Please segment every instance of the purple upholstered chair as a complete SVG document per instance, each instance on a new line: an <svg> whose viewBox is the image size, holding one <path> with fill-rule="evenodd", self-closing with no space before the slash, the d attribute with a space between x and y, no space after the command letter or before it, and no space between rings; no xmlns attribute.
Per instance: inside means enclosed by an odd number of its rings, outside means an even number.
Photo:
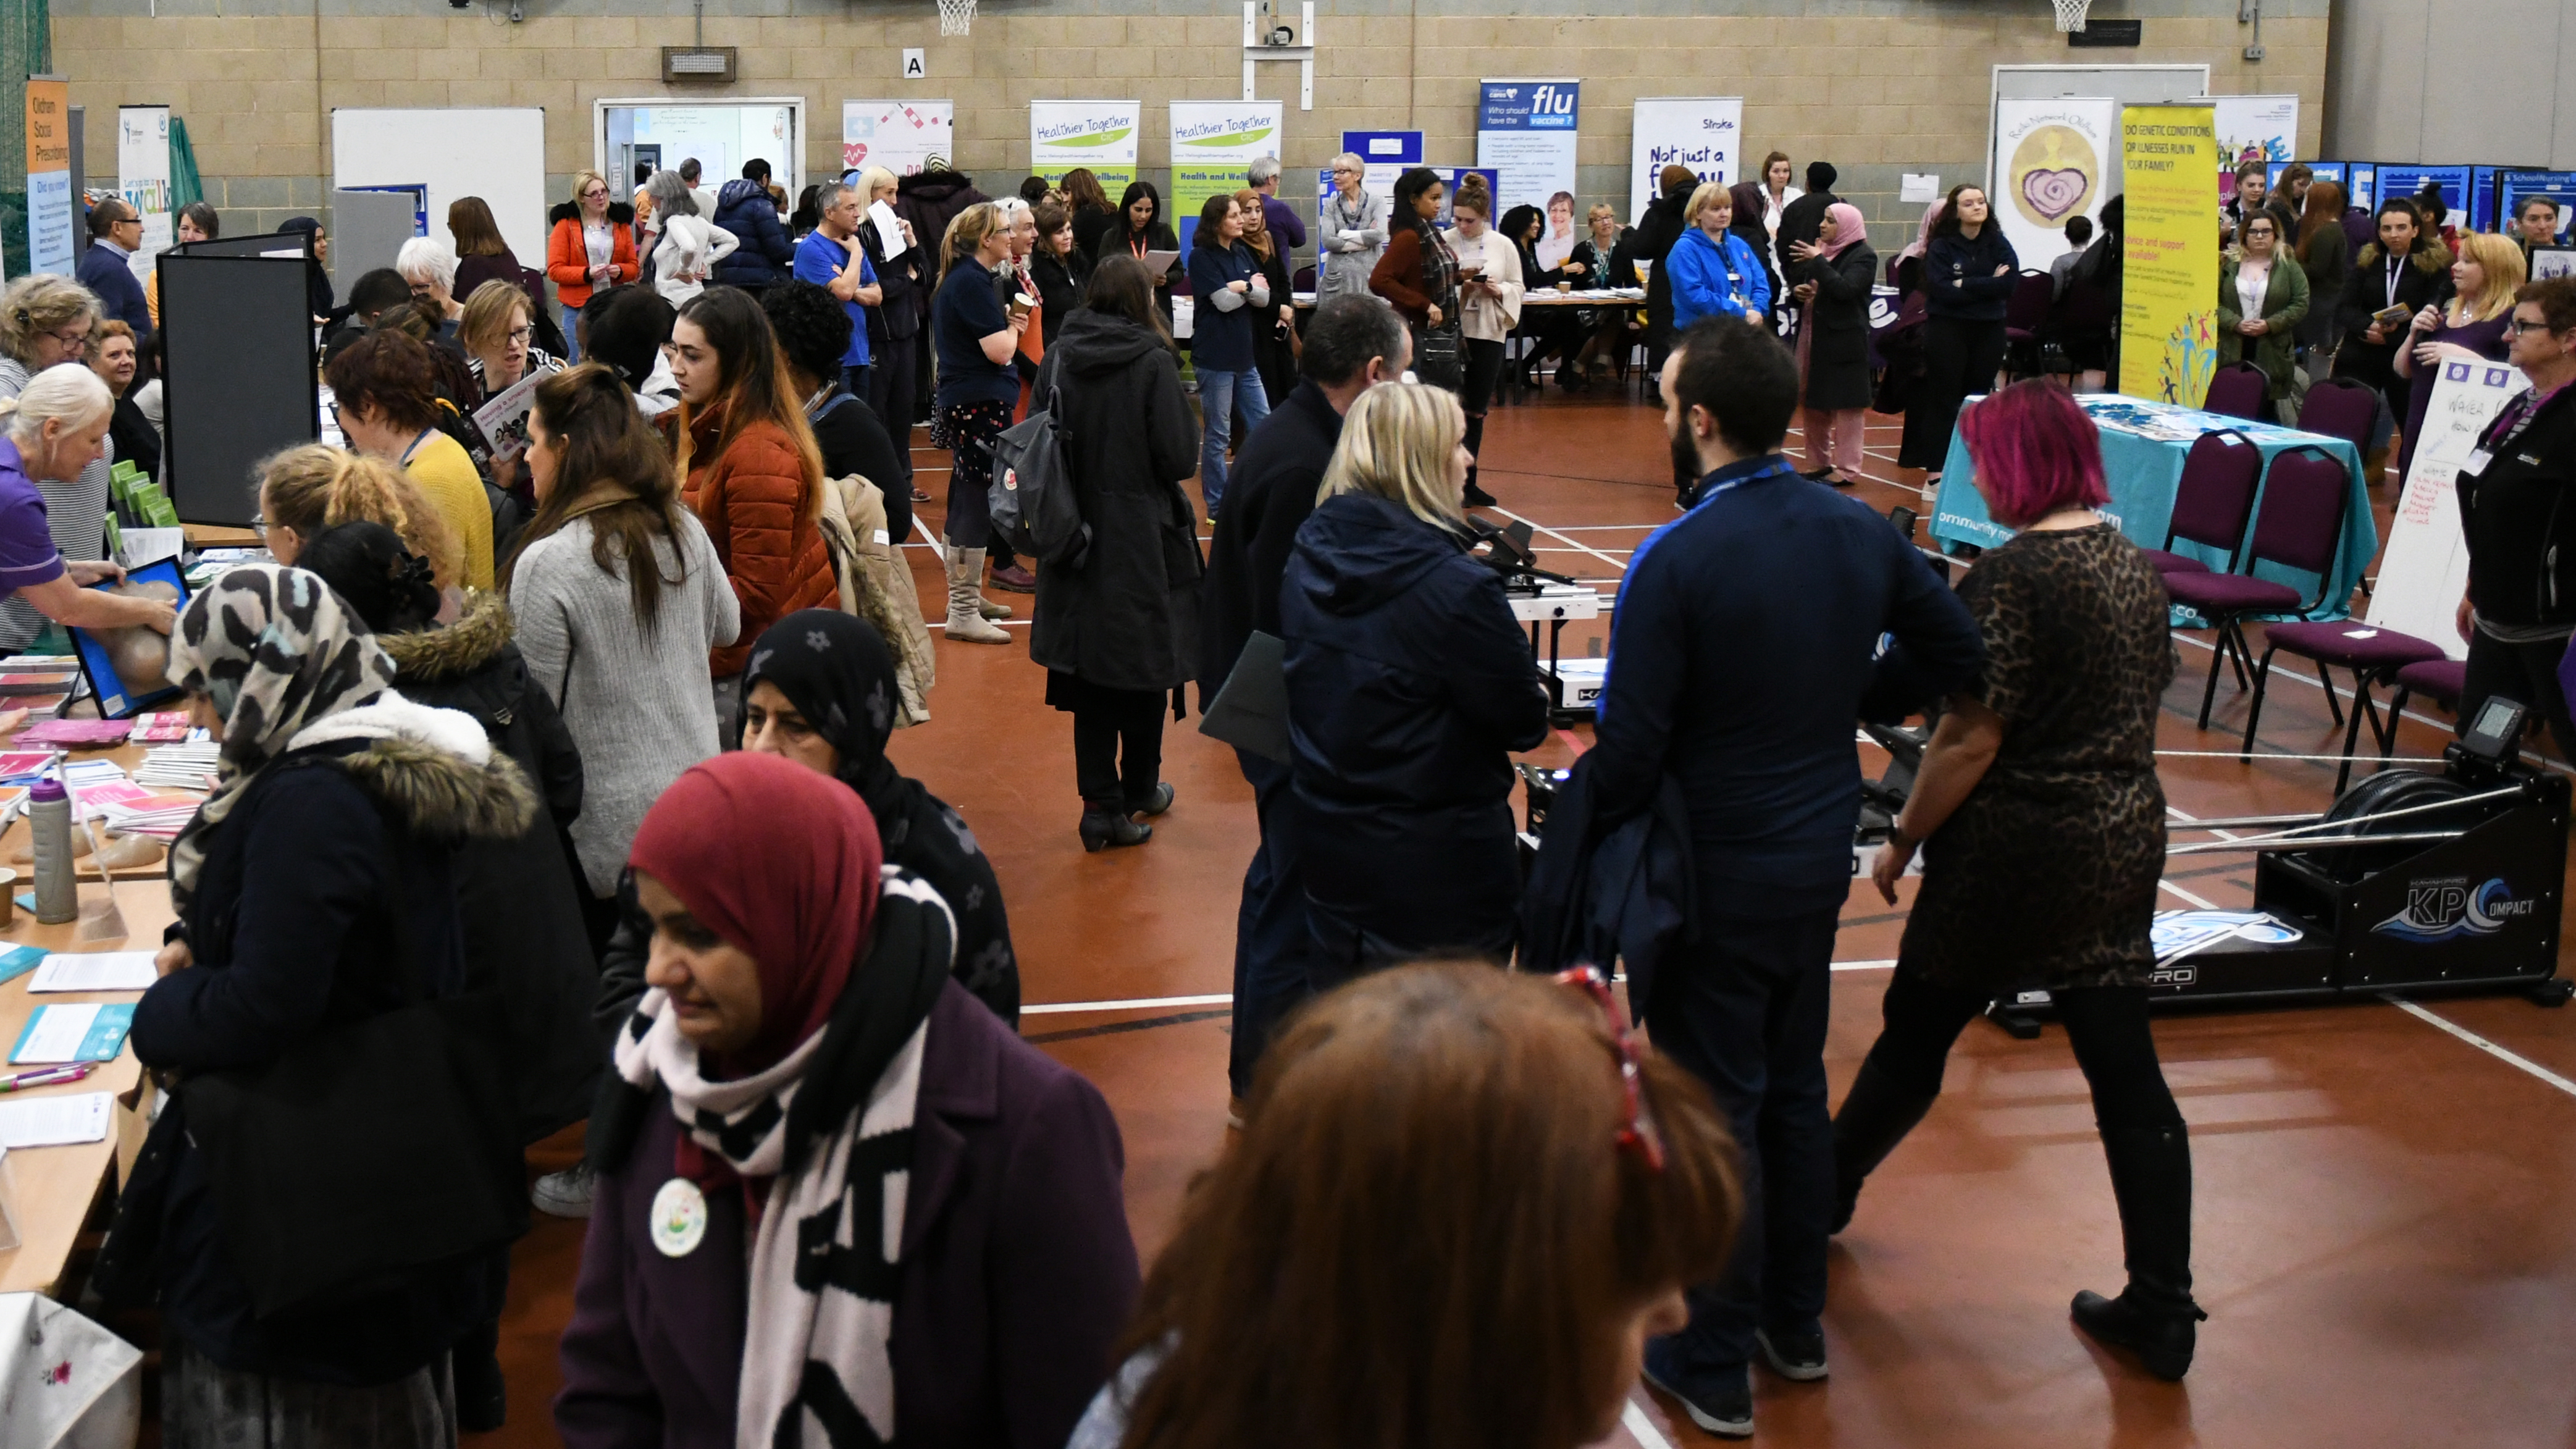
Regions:
<svg viewBox="0 0 2576 1449"><path fill-rule="evenodd" d="M2383 760L2392 755L2403 688L2391 700L2384 721L2374 706L2372 690L2383 684L2395 684L2402 670L2447 661L2440 646L2404 633L2349 620L2338 622L2294 622L2273 624L2266 629L2267 648L2257 669L2242 749L2249 758L2273 656L2282 650L2317 663L2332 715L2338 712L2331 669L2340 665L2353 674L2355 695L2335 788L2339 796L2347 783L2361 728L2367 720Z"/></svg>
<svg viewBox="0 0 2576 1449"><path fill-rule="evenodd" d="M2025 269L2020 273L2017 286L2008 299L2005 320L2007 344L2007 369L2016 378L2037 375L2040 370L2038 362L2039 333L2046 323L2055 297L2054 278L2046 271Z"/></svg>
<svg viewBox="0 0 2576 1449"><path fill-rule="evenodd" d="M2376 442L2386 441L2369 436L2377 420L2380 401L2378 393L2365 384L2348 378L2326 378L2315 383L2308 392L2298 416L2298 429L2350 441L2366 461Z"/></svg>
<svg viewBox="0 0 2576 1449"><path fill-rule="evenodd" d="M2261 369L2249 363L2239 362L2217 370L2213 374L2205 395L2203 411L2263 422L2275 421L2269 403L2269 378Z"/></svg>
<svg viewBox="0 0 2576 1449"><path fill-rule="evenodd" d="M2164 581L2172 601L2192 607L2213 622L2218 638L2197 724L2206 730L2221 665L2233 666L2243 688L2245 667L2253 661L2240 625L2245 618L2268 614L2306 614L2322 606L2343 529L2350 478L2344 465L2320 447L2302 444L2271 459L2258 506L2246 567L2267 561L2320 576L2315 596L2305 598L2289 585L2235 573L2185 573L2166 576Z"/></svg>
<svg viewBox="0 0 2576 1449"><path fill-rule="evenodd" d="M2395 672L2395 690L2388 707L2392 722L2401 713L2412 696L2419 694L2456 715L2464 692L2466 663L2441 658L2405 665Z"/></svg>
<svg viewBox="0 0 2576 1449"><path fill-rule="evenodd" d="M2169 551L2177 539L2223 551L2227 560L2226 571L2232 571L2245 537L2263 467L2262 451L2234 429L2221 429L2203 435L2187 453L2177 488L2164 547L2141 551L2160 575L2212 572L2202 561Z"/></svg>

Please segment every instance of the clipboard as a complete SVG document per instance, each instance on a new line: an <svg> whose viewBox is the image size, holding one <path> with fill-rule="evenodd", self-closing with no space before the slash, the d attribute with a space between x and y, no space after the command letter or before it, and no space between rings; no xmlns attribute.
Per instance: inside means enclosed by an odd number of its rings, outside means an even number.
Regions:
<svg viewBox="0 0 2576 1449"><path fill-rule="evenodd" d="M1277 637L1257 630L1249 635L1234 667L1217 695L1202 708L1200 732L1218 741L1283 764L1290 762L1292 754L1284 676L1284 642Z"/></svg>
<svg viewBox="0 0 2576 1449"><path fill-rule="evenodd" d="M1149 250L1143 254L1141 260L1151 275L1158 277L1166 275L1177 262L1181 255L1180 250Z"/></svg>

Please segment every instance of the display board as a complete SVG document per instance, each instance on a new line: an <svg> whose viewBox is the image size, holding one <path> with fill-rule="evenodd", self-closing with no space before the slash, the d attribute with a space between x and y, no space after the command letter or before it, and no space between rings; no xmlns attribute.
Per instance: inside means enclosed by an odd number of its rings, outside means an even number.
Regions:
<svg viewBox="0 0 2576 1449"><path fill-rule="evenodd" d="M2558 225L2560 234L2565 235L2576 221L2570 210L2576 209L2576 171L2550 171L2504 168L2498 176L2497 226L2501 228L2516 224L2516 216L2523 202L2534 197L2545 197L2555 202L2559 210Z"/></svg>
<svg viewBox="0 0 2576 1449"><path fill-rule="evenodd" d="M1994 135L1996 105L2004 98L2049 99L2072 97L2108 97L2123 105L2186 101L2207 96L2209 67L2205 64L2056 64L2021 66L1992 66L1988 136ZM2123 188L2116 175L2104 187L2108 195L2119 195Z"/></svg>
<svg viewBox="0 0 2576 1449"><path fill-rule="evenodd" d="M1658 196L1658 176L1666 166L1678 164L1689 168L1702 180L1734 185L1742 165L1743 98L1739 97L1654 97L1637 99L1633 106L1629 209L1630 224L1642 221L1647 206Z"/></svg>
<svg viewBox="0 0 2576 1449"><path fill-rule="evenodd" d="M700 162L700 188L714 194L752 158L768 162L772 181L793 198L802 190L806 100L799 95L700 101L666 97L606 98L593 102L594 167L610 180L615 200L628 201L639 184L637 167L677 170L685 160ZM546 199L549 207L568 199L557 194Z"/></svg>
<svg viewBox="0 0 2576 1449"><path fill-rule="evenodd" d="M2026 266L2038 265L2066 250L2065 224L2073 216L2096 217L2109 193L2105 175L2112 169L2118 103L2108 97L2036 99L2011 97L1996 102L1996 130L1989 143L1989 202L2005 236Z"/></svg>
<svg viewBox="0 0 2576 1449"><path fill-rule="evenodd" d="M1169 105L1171 180L1168 216L1185 251L1192 246L1200 209L1209 198L1242 190L1248 185L1247 168L1255 158L1279 158L1285 115L1280 101L1175 101Z"/></svg>
<svg viewBox="0 0 2576 1449"><path fill-rule="evenodd" d="M1544 210L1555 193L1575 191L1580 105L1580 81L1572 78L1488 79L1481 81L1477 125L1477 168L1494 170L1500 178L1494 195L1498 212L1526 203Z"/></svg>
<svg viewBox="0 0 2576 1449"><path fill-rule="evenodd" d="M316 440L319 430L318 384L304 258L171 254L161 258L162 335L165 339L164 474L173 504L184 522L246 527L258 513L257 464L282 448Z"/></svg>
<svg viewBox="0 0 2576 1449"><path fill-rule="evenodd" d="M486 202L506 242L524 265L542 266L547 236L546 210L555 200L545 192L545 114L540 108L367 109L343 107L332 111L332 180L334 187L423 186L430 228L442 232L448 205L464 196L478 196Z"/></svg>
<svg viewBox="0 0 2576 1449"><path fill-rule="evenodd" d="M1137 178L1141 127L1141 102L1129 100L1037 100L1030 103L1031 172L1054 182L1072 169L1090 168L1112 199ZM1172 220L1167 204L1165 220Z"/></svg>
<svg viewBox="0 0 2576 1449"><path fill-rule="evenodd" d="M330 250L336 300L346 302L349 285L370 270L393 267L402 245L415 234L416 219L408 196L399 192L335 190L331 195L335 233ZM543 268L543 252L522 259L522 266Z"/></svg>
<svg viewBox="0 0 2576 1449"><path fill-rule="evenodd" d="M2430 185L2437 187L2449 214L2447 223L2458 227L2467 224L2466 212L2471 194L2472 168L2468 165L2430 165L2381 162L2376 169L2378 195L2387 198L2413 198Z"/></svg>
<svg viewBox="0 0 2576 1449"><path fill-rule="evenodd" d="M2434 383L2424 426L2392 520L2388 542L2373 589L2367 623L2410 634L2438 645L2454 660L2466 658L2466 645L2456 630L2456 609L2468 581L2468 558L2454 485L2486 425L2530 383L2519 370L2501 363L2445 360Z"/></svg>
<svg viewBox="0 0 2576 1449"><path fill-rule="evenodd" d="M28 176L27 240L30 272L73 275L77 256L73 234L75 214L72 174L72 121L66 81L37 76L27 81L24 98L24 133Z"/></svg>
<svg viewBox="0 0 2576 1449"><path fill-rule="evenodd" d="M942 100L845 100L842 113L842 165L844 173L870 166L881 167L900 177L918 174L935 162L947 166L953 158L954 101Z"/></svg>
<svg viewBox="0 0 2576 1449"><path fill-rule="evenodd" d="M2295 95L2230 95L2212 97L2219 154L2219 189L2222 200L2233 200L2236 170L2248 161L2283 165L2297 156L2299 97Z"/></svg>
<svg viewBox="0 0 2576 1449"><path fill-rule="evenodd" d="M118 187L123 198L136 209L143 224L141 241L127 263L138 280L149 280L157 256L174 242L169 136L170 110L166 105L121 106L118 111Z"/></svg>
<svg viewBox="0 0 2576 1449"><path fill-rule="evenodd" d="M2200 104L2128 105L2121 111L2121 152L2126 201L2119 393L2191 407L2200 406L2216 366L2216 309L2220 256L2217 192L2208 184L2218 155L2213 106Z"/></svg>

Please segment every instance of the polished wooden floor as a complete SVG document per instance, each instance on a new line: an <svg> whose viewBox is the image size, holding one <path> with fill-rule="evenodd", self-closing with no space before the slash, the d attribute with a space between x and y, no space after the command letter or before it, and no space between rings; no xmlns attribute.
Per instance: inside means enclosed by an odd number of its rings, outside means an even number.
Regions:
<svg viewBox="0 0 2576 1449"><path fill-rule="evenodd" d="M2195 1138L2198 1296L2211 1315L2188 1383L2168 1386L2089 1346L2065 1318L2075 1288L2120 1286L2119 1232L2085 1090L2060 1030L2024 1044L1980 1023L1961 1040L1941 1104L1873 1180L1856 1222L1833 1246L1829 1383L1796 1386L1757 1373L1758 1443L1807 1446L2570 1445L2576 1427L2576 1015L2501 996L2406 1009L2383 1003L2158 1018L2159 1046ZM941 646L933 722L898 736L895 758L970 819L1007 891L1031 1009L1024 1032L1104 1090L1125 1132L1130 1219L1148 1256L1166 1240L1180 1196L1223 1137L1232 928L1241 874L1255 839L1249 793L1228 752L1184 725L1167 733L1167 772L1179 799L1146 848L1085 856L1076 839L1069 719L1048 709L1024 647ZM1546 565L1612 588L1638 538L1672 513L1660 412L1631 396L1551 397L1494 413L1485 438L1485 481L1507 512L1539 526ZM2335 766L2291 757L2340 748L2312 670L2276 670L2256 761L2173 754L2161 766L2172 806L2197 818L2323 808ZM550 1444L555 1337L566 1319L583 1226L544 1219L518 1251L504 1350L513 1396L511 1424L480 1444ZM1867 1048L1903 918L1862 886L1844 911L1827 1060L1839 1094ZM2168 693L2161 747L2178 752L2232 750L2245 700L2224 684L2210 733L2194 728L2207 635L2180 634L2184 671ZM2168 904L2246 905L2252 884L2245 857L2177 861ZM1640 1389L1619 1442L1655 1449L1711 1443L1669 1404ZM1896 428L1873 424L1867 501L1921 505L1893 464ZM2400 755L2437 754L2449 721L2421 708L2404 723ZM914 549L927 614L940 618L934 559ZM571 1161L577 1133L532 1155L539 1168ZM1577 730L1532 757L1563 764L1583 742ZM930 491L944 492L944 458L917 453Z"/></svg>

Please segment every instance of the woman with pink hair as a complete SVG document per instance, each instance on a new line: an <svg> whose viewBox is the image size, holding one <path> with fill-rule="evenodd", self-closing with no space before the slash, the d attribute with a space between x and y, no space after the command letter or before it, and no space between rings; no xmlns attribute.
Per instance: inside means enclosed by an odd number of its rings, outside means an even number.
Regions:
<svg viewBox="0 0 2576 1449"><path fill-rule="evenodd" d="M1786 278L1803 309L1796 345L1801 375L1802 427L1810 469L1805 476L1839 487L1851 486L1864 467L1864 418L1874 390L1869 358L1869 307L1878 263L1859 209L1838 201L1827 208L1816 242L1791 242Z"/></svg>
<svg viewBox="0 0 2576 1449"><path fill-rule="evenodd" d="M1884 1027L1834 1121L1839 1230L1849 1223L1864 1178L1932 1108L1952 1041L1996 997L2045 989L2090 1087L2123 1232L2128 1285L2116 1298L2079 1291L2071 1308L2076 1325L2104 1345L2133 1350L2152 1374L2174 1381L2190 1367L2201 1312L2190 1294L2191 1162L2184 1124L2161 1072L2149 1023L2150 926L2164 860L2166 809L2152 754L2162 693L2176 668L2164 586L2138 551L2098 509L2107 499L2097 430L2072 397L2052 381L2009 386L1966 411L1958 424L1992 518L2020 532L1982 556L1958 589L1982 631L1988 658L1979 678L1950 699L1874 876L1888 903L1919 845L1926 864L1883 1006Z"/></svg>

